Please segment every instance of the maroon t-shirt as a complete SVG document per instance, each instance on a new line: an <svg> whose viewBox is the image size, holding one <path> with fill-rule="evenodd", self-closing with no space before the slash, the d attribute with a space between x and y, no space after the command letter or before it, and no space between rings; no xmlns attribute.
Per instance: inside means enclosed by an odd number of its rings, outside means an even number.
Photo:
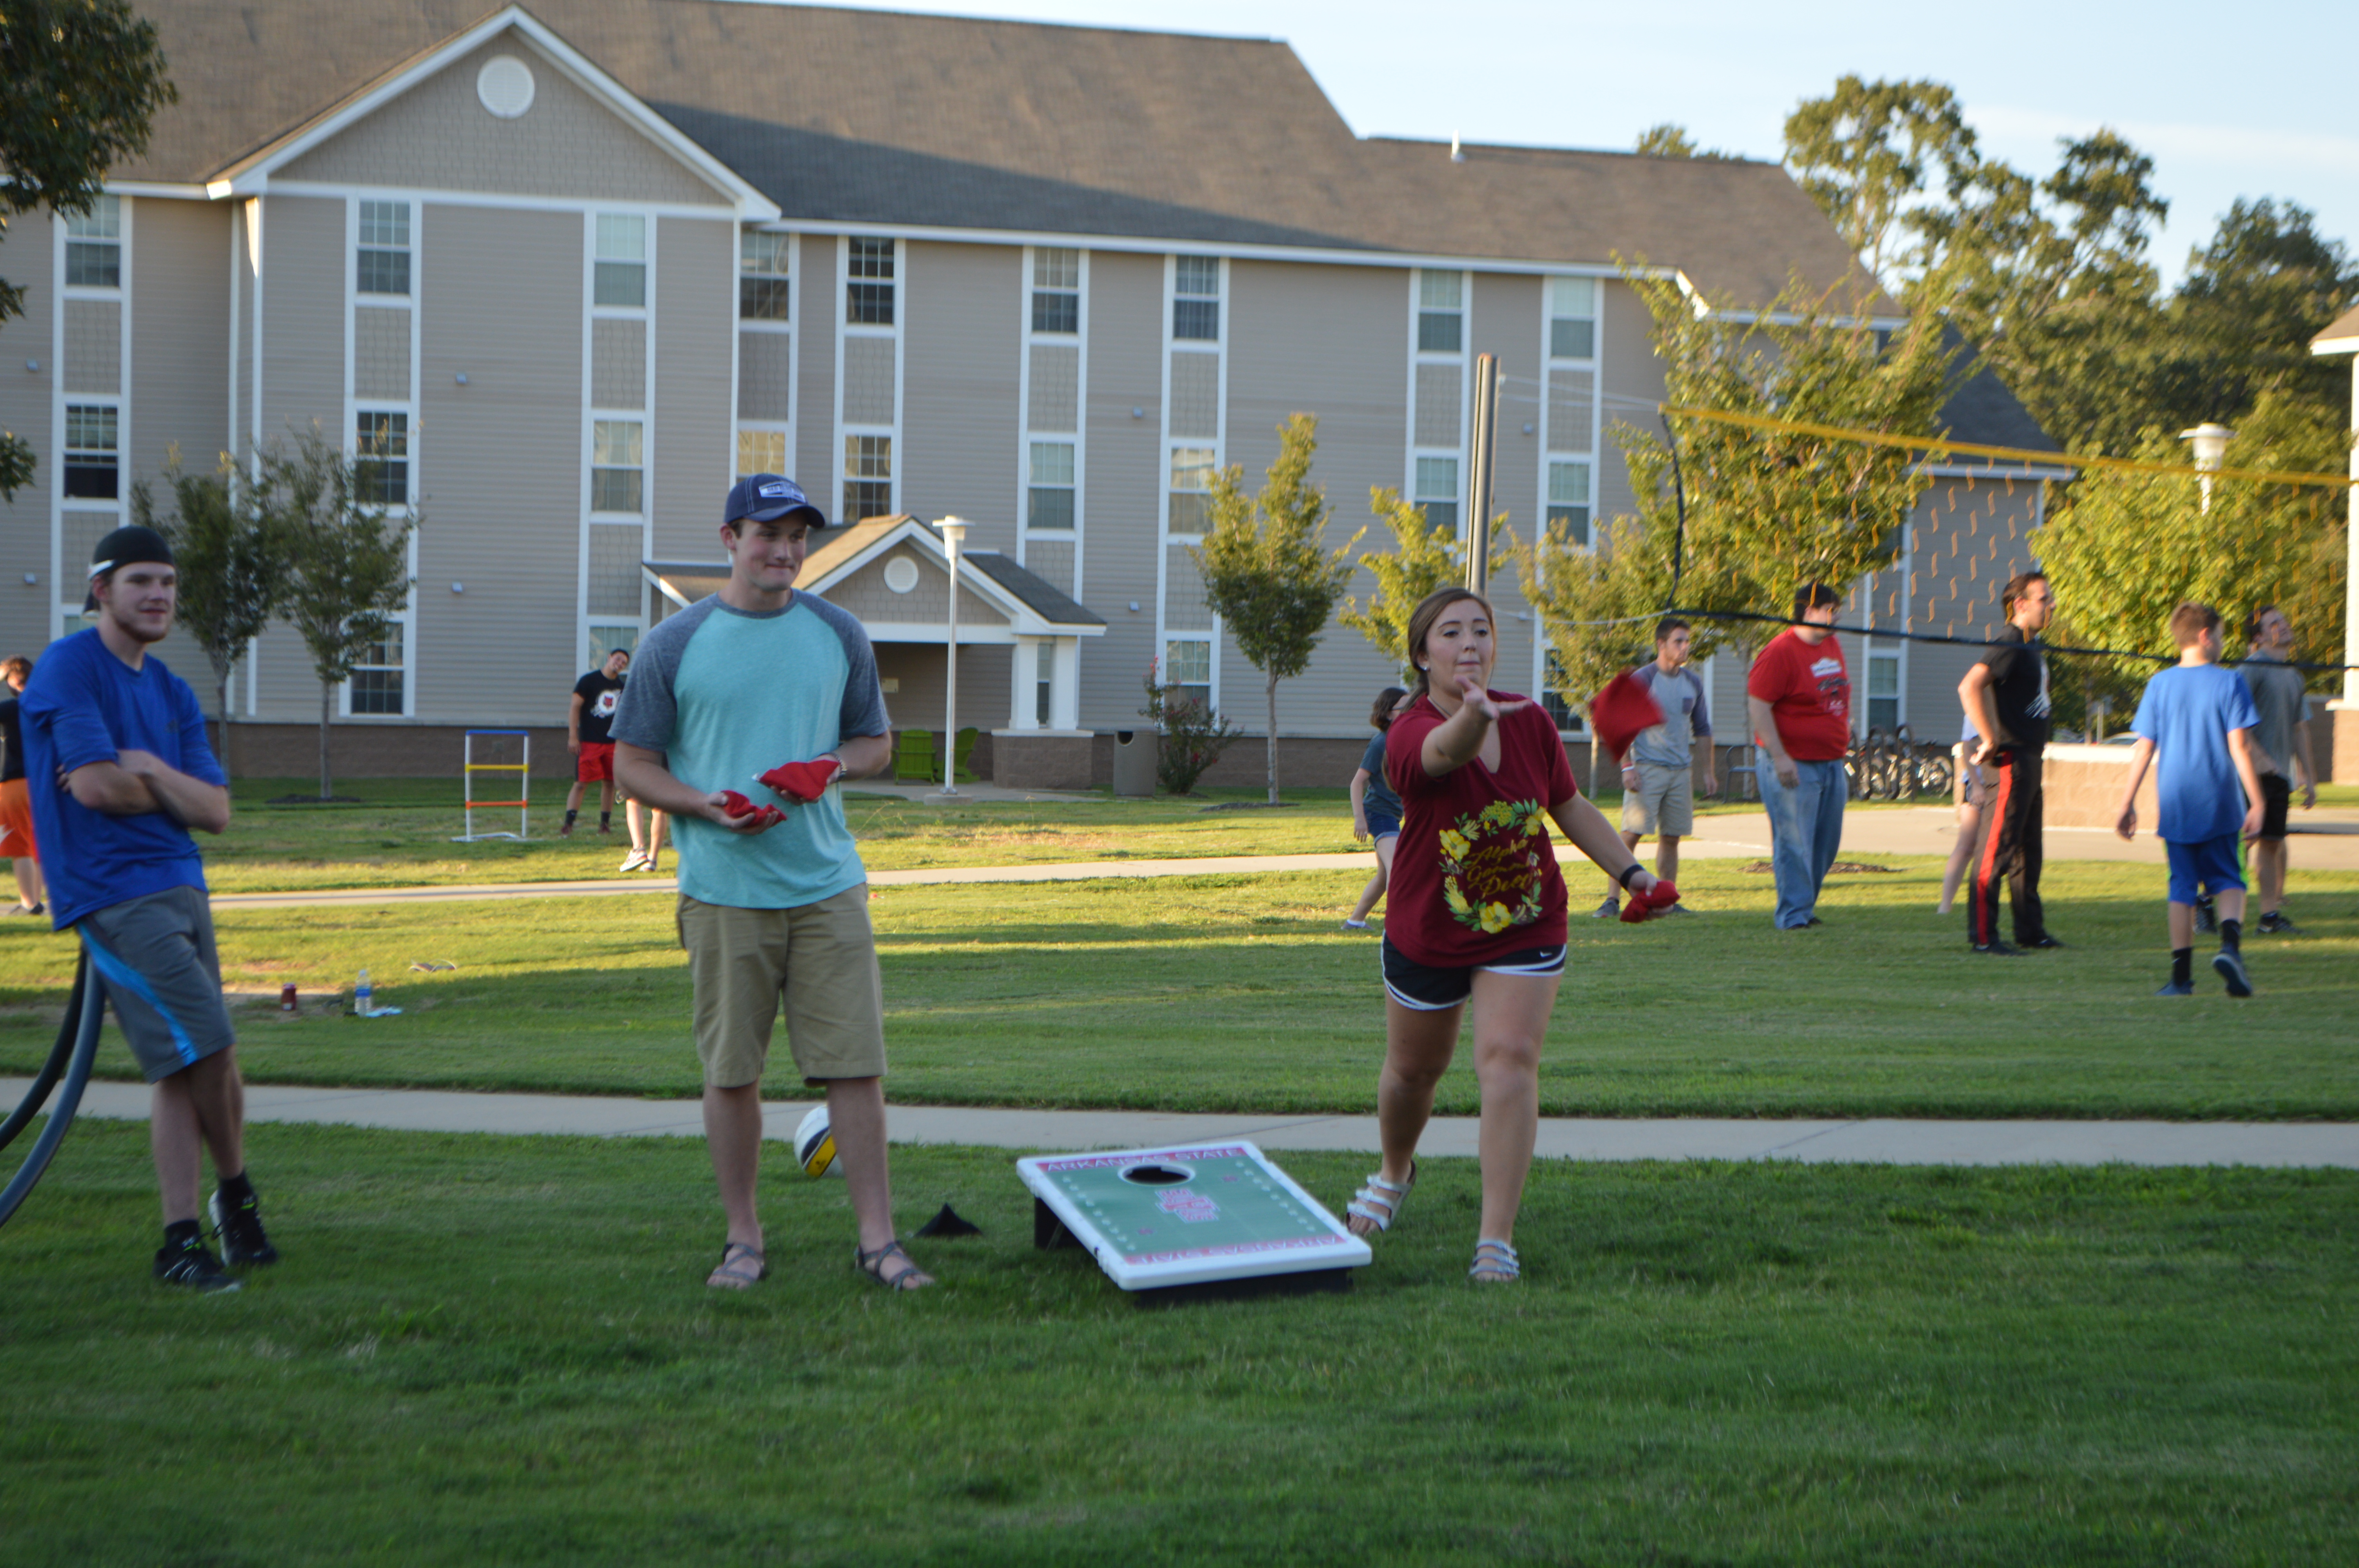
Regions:
<svg viewBox="0 0 2359 1568"><path fill-rule="evenodd" d="M1424 741L1445 719L1428 697L1421 697L1386 732L1386 773L1404 806L1387 898L1386 937L1411 960L1432 967L1462 968L1484 964L1515 952L1566 943L1566 893L1548 825L1548 809L1578 795L1574 779L1553 720L1534 703L1504 717L1498 724L1501 762L1495 772L1477 757L1440 778L1428 775L1420 759ZM1492 692L1498 703L1525 700L1509 692Z"/></svg>
<svg viewBox="0 0 2359 1568"><path fill-rule="evenodd" d="M1846 667L1838 639L1832 635L1811 647L1790 628L1771 640L1757 657L1747 678L1747 694L1770 705L1773 720L1788 755L1798 762L1838 761L1846 754L1850 742L1849 688Z"/></svg>

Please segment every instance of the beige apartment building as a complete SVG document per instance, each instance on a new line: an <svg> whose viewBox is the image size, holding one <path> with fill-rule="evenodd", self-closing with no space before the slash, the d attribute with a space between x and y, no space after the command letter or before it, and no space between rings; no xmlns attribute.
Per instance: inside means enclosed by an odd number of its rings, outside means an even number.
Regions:
<svg viewBox="0 0 2359 1568"><path fill-rule="evenodd" d="M385 504L417 507L411 599L369 665L334 695L341 765L370 773L452 771L462 728L557 725L577 675L712 584L722 497L738 472L788 471L842 524L896 517L825 541L804 586L855 610L875 638L897 724L942 730L949 599L938 518L965 518L956 727L979 727L1001 776L1036 785L1101 782L1152 663L1259 733L1262 684L1208 610L1190 557L1213 472L1241 463L1255 488L1290 413L1316 413L1335 541L1367 522L1369 488L1386 485L1461 520L1469 481L1473 356L1497 354L1505 375L1495 498L1520 533L1561 523L1578 537L1631 503L1610 425L1652 419L1661 377L1625 265L1640 262L1740 312L1799 279L1868 287L1808 198L1774 165L1357 138L1283 43L706 0L539 0L529 9L402 0L327 10L294 0L151 0L179 99L88 218L18 221L0 249L0 274L27 287L28 314L0 331L0 419L42 456L37 484L0 510L0 652L32 650L75 627L89 549L175 450L193 469L310 426L382 463ZM1894 570L1863 586L1858 611L1897 630L1995 626L1995 584L2027 558L2043 470L1940 467ZM1289 779L1340 784L1393 660L1338 624L1280 699ZM299 771L321 697L299 639L274 628L240 666L232 692L249 772ZM1850 648L1862 721L1948 734L1965 651L1882 639ZM1948 414L1962 439L2051 447L1995 379L1965 383ZM1509 684L1546 692L1578 735L1528 611L1502 584ZM1742 670L1712 676L1723 741L1738 740ZM206 691L201 659L175 643L166 656ZM1258 746L1223 767L1257 773Z"/></svg>

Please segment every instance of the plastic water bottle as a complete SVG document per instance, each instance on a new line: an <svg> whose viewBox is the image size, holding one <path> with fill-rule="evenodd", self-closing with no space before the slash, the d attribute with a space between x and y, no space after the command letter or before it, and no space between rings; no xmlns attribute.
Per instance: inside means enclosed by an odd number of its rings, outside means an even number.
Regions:
<svg viewBox="0 0 2359 1568"><path fill-rule="evenodd" d="M355 1011L357 1015L365 1017L373 1014L373 991L367 968L363 968L359 972L355 991Z"/></svg>

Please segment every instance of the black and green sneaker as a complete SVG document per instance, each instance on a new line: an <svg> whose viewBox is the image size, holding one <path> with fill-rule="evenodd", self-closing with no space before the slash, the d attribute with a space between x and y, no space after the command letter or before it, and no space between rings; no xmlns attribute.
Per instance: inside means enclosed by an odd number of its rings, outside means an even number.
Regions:
<svg viewBox="0 0 2359 1568"><path fill-rule="evenodd" d="M269 1240L259 1219L258 1200L250 1191L233 1205L217 1190L209 1200L208 1212L224 1260L229 1267L266 1266L278 1261L278 1253Z"/></svg>
<svg viewBox="0 0 2359 1568"><path fill-rule="evenodd" d="M239 1282L228 1273L220 1260L194 1236L176 1245L168 1245L157 1251L153 1270L154 1277L161 1282L205 1293L234 1292L240 1288Z"/></svg>

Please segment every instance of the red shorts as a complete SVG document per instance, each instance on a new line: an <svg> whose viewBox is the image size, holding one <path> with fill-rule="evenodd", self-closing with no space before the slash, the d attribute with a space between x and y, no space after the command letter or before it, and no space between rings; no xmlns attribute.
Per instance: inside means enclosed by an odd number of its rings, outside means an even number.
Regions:
<svg viewBox="0 0 2359 1568"><path fill-rule="evenodd" d="M614 745L610 743L582 742L577 760L577 781L582 783L611 781L614 776L613 771Z"/></svg>
<svg viewBox="0 0 2359 1568"><path fill-rule="evenodd" d="M0 859L38 858L33 817L30 810L28 783L24 778L0 783Z"/></svg>

